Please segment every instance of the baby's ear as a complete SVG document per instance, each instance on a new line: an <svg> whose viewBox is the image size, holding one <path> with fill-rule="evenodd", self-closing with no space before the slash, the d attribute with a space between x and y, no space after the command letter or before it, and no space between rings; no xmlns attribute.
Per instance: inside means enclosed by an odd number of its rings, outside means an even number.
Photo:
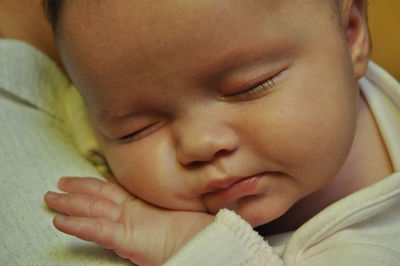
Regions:
<svg viewBox="0 0 400 266"><path fill-rule="evenodd" d="M355 78L360 79L365 73L367 69L370 56L370 49L371 45L367 20L367 0L353 0L346 6L345 6L342 12L342 21L345 32L347 42L352 59Z"/></svg>

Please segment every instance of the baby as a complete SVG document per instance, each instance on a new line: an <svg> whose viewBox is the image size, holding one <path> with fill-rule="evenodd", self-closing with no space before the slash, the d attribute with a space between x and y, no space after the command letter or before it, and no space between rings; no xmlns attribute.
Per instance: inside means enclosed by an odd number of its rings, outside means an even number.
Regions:
<svg viewBox="0 0 400 266"><path fill-rule="evenodd" d="M54 224L59 230L86 240L93 241L140 265L157 265L165 262L174 265L349 265L382 262L382 258L393 263L400 258L400 239L395 239L390 226L366 232L352 226L357 222L373 229L377 220L369 220L370 216L380 214L381 224L389 218L399 229L400 221L391 208L400 201L393 191L400 178L392 162L399 159L391 156L364 94L360 91L358 80L364 76L368 67L370 49L365 0L254 0L150 1L144 0L62 1L48 0L47 6L65 68L86 102L98 141L115 178L125 190L114 184L90 178L62 178L58 186L65 194L48 192L44 198L49 207L68 215L55 217ZM391 204L373 205L369 200L391 194ZM371 211L354 220L360 212L368 201ZM324 231L337 215L338 222L331 226L335 231ZM304 238L305 232L312 235L313 242ZM255 228L270 244L262 239L251 227Z"/></svg>

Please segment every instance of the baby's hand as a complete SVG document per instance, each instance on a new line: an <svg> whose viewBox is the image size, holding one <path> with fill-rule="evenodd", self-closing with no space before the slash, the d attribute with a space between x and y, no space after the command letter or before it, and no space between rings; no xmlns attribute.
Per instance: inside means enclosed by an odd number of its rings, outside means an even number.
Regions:
<svg viewBox="0 0 400 266"><path fill-rule="evenodd" d="M164 262L184 244L198 232L211 223L214 217L205 213L166 210L149 204L133 196L117 185L109 182L104 182L94 178L62 178L59 182L59 189L67 193L60 193L48 192L45 196L45 202L51 208L70 216L55 216L54 221L55 228L63 232L75 236L84 240L93 241L106 248L112 249L120 256L126 258L139 265L158 265Z"/></svg>

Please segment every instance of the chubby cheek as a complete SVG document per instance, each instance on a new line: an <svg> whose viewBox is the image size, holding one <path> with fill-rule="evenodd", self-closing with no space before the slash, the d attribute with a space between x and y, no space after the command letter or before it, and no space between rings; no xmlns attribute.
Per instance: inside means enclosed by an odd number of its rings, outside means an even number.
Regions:
<svg viewBox="0 0 400 266"><path fill-rule="evenodd" d="M108 146L104 148L105 155L112 171L118 181L128 190L135 195L143 199L151 201L157 201L157 198L160 197L168 191L173 184L173 180L167 181L173 169L168 169L168 163L159 160L159 155L160 151L155 147L141 147L142 140L136 142L112 146ZM164 172L163 176L160 172Z"/></svg>
<svg viewBox="0 0 400 266"><path fill-rule="evenodd" d="M327 88L325 93L318 93L318 87L313 88L309 85L304 85L297 90L283 92L275 102L276 104L271 104L263 114L259 114L247 123L257 125L256 132L257 142L264 144L255 147L265 147L257 151L262 155L273 161L275 165L279 165L280 170L296 179L307 189L312 190L319 188L333 178L340 169L346 158L351 147L354 135L356 115L355 101L345 92L334 92L334 88Z"/></svg>
<svg viewBox="0 0 400 266"><path fill-rule="evenodd" d="M314 185L318 186L327 182L336 175L344 162L350 149L353 138L353 132L351 128L342 118L335 118L336 115L328 112L324 113L323 110L318 111L304 110L304 112L310 111L307 119L299 120L291 126L294 128L286 136L287 141L284 148L290 151L285 155L290 158L290 162L286 166L289 172L299 179L304 184L308 184L310 188ZM292 113L293 117L299 116L297 113ZM286 159L283 153L281 159Z"/></svg>
<svg viewBox="0 0 400 266"><path fill-rule="evenodd" d="M184 176L180 173L170 147L164 140L166 138L156 135L143 140L121 145L102 145L104 153L112 171L119 183L136 196L148 202L164 208L183 210L194 210L201 211L205 208L189 194L184 181Z"/></svg>

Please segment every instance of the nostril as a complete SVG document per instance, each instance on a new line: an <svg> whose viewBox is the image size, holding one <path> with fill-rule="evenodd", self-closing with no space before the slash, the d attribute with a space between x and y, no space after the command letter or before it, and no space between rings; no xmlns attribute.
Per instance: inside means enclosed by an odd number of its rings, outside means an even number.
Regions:
<svg viewBox="0 0 400 266"><path fill-rule="evenodd" d="M226 149L223 149L219 150L219 151L215 153L214 158L227 156L228 155L232 153L232 151Z"/></svg>
<svg viewBox="0 0 400 266"><path fill-rule="evenodd" d="M210 162L208 161L194 161L192 162L188 165L188 166L192 168L199 168L207 164L208 163Z"/></svg>
<svg viewBox="0 0 400 266"><path fill-rule="evenodd" d="M208 160L203 160L205 161L199 160L193 161L188 164L188 167L193 168L199 168L204 166L215 160L217 158L223 157L229 155L231 152L228 150L223 149L214 154L214 156Z"/></svg>

